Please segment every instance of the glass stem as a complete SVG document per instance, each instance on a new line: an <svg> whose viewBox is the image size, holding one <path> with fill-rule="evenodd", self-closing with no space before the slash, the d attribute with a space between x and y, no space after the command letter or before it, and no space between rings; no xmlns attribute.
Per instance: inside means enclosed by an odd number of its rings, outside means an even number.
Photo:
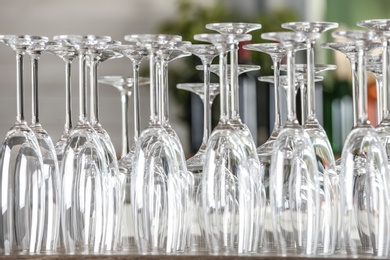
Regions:
<svg viewBox="0 0 390 260"><path fill-rule="evenodd" d="M354 127L356 127L358 123L358 104L357 100L358 94L358 87L357 66L358 66L356 58L354 54L349 57L351 65L352 85L352 91L353 111L353 123Z"/></svg>
<svg viewBox="0 0 390 260"><path fill-rule="evenodd" d="M306 123L308 114L307 115L308 103L308 97L309 87L306 87L305 82L301 80L300 84L300 88L301 104L301 123L302 127Z"/></svg>
<svg viewBox="0 0 390 260"><path fill-rule="evenodd" d="M24 122L24 101L23 80L23 61L24 51L20 50L16 50L16 72L17 98L17 115L16 119L17 123L20 123Z"/></svg>
<svg viewBox="0 0 390 260"><path fill-rule="evenodd" d="M160 97L161 117L161 122L164 126L169 125L169 107L168 86L168 62L167 62L162 58L160 61Z"/></svg>
<svg viewBox="0 0 390 260"><path fill-rule="evenodd" d="M384 98L380 98L384 96L383 93L384 92L383 87L382 78L381 80L382 75L380 74L375 73L376 82L376 86L377 104L377 121L379 125L382 121L383 117L383 103L382 103Z"/></svg>
<svg viewBox="0 0 390 260"><path fill-rule="evenodd" d="M230 85L229 89L231 106L231 112L230 119L236 120L234 121L240 120L239 109L239 94L238 73L238 43L235 43L231 45L230 58Z"/></svg>
<svg viewBox="0 0 390 260"><path fill-rule="evenodd" d="M65 73L66 97L66 107L65 124L64 129L65 127L65 132L67 132L71 129L73 128L72 119L72 100L71 93L71 66L72 60L65 60Z"/></svg>
<svg viewBox="0 0 390 260"><path fill-rule="evenodd" d="M93 125L99 123L99 96L98 81L97 72L99 60L99 56L96 52L91 55L90 62L90 89L91 101L90 105L91 117L91 122Z"/></svg>
<svg viewBox="0 0 390 260"><path fill-rule="evenodd" d="M124 91L123 89L120 94L121 94L121 99L122 119L122 145L121 158L122 158L128 154L129 150L129 140L128 135L129 137L128 117L129 119L128 112L128 107L129 91L125 89L127 88L126 86Z"/></svg>
<svg viewBox="0 0 390 260"><path fill-rule="evenodd" d="M158 85L157 72L157 65L158 67L156 54L152 51L149 56L150 65L150 114L151 112L150 119L150 125L159 125L159 112L158 105L159 107L158 95L159 89Z"/></svg>
<svg viewBox="0 0 390 260"><path fill-rule="evenodd" d="M221 109L220 116L220 123L225 124L227 123L230 118L229 119L228 109L229 103L228 105L229 95L228 91L227 70L227 53L225 50L221 50L223 51L220 51L219 59L219 63L220 85L220 111Z"/></svg>
<svg viewBox="0 0 390 260"><path fill-rule="evenodd" d="M389 89L390 79L390 68L389 64L390 60L390 49L389 47L390 43L390 39L385 39L383 40L382 41L382 95L382 112L381 110L383 120L390 120L390 93Z"/></svg>
<svg viewBox="0 0 390 260"><path fill-rule="evenodd" d="M361 125L365 125L369 124L367 112L367 81L366 62L365 51L363 47L360 47L357 54L358 56L358 69L358 89L359 87L358 94L359 111L358 114L358 124Z"/></svg>
<svg viewBox="0 0 390 260"><path fill-rule="evenodd" d="M30 53L31 62L32 90L32 125L36 125L39 124L39 120L38 95L38 62L40 55L39 53L32 53L31 55Z"/></svg>
<svg viewBox="0 0 390 260"><path fill-rule="evenodd" d="M134 117L134 143L136 143L140 134L140 106L139 85L139 75L140 61L133 61L133 95L134 103L133 101L134 111L133 109Z"/></svg>
<svg viewBox="0 0 390 260"><path fill-rule="evenodd" d="M210 90L210 67L211 61L206 60L202 60L203 65L204 77L204 85L203 106L204 124L203 133L203 137L202 146L207 144L209 137L211 133L211 109Z"/></svg>
<svg viewBox="0 0 390 260"><path fill-rule="evenodd" d="M313 40L308 40L307 43L307 82L306 92L307 106L305 110L302 110L302 115L306 114L304 115L306 116L302 116L302 125L304 125L306 121L304 118L308 121L316 121L315 106L315 80L314 82L315 74L315 68L314 49L315 41Z"/></svg>
<svg viewBox="0 0 390 260"><path fill-rule="evenodd" d="M274 57L272 57L273 64L274 68L274 95L275 109L275 113L274 115L275 119L274 126L274 130L272 131L277 131L281 128L282 124L281 114L280 107L280 94L279 90L280 86L280 63L281 59Z"/></svg>
<svg viewBox="0 0 390 260"><path fill-rule="evenodd" d="M87 118L86 91L87 91L86 86L86 54L85 50L79 50L79 122L81 123L85 123L87 122Z"/></svg>
<svg viewBox="0 0 390 260"><path fill-rule="evenodd" d="M287 92L287 123L290 124L298 124L297 120L296 119L296 111L295 90L295 53L293 50L289 49L286 54L287 58L287 77L288 83Z"/></svg>

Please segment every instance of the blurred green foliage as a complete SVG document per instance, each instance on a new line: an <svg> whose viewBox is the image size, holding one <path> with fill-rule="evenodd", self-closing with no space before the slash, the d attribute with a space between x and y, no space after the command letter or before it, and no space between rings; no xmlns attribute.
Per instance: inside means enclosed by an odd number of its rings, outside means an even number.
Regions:
<svg viewBox="0 0 390 260"><path fill-rule="evenodd" d="M181 35L183 40L190 41L194 43L201 43L193 40L193 35L201 33L216 33L206 29L205 25L209 23L226 22L243 22L258 23L262 24L262 29L251 33L253 37L251 42L255 43L264 42L260 36L262 32L281 31L280 23L296 21L297 17L296 13L291 10L284 9L271 12L265 10L261 10L254 16L243 15L230 8L221 0L214 1L213 4L205 6L191 0L177 0L177 15L171 19L161 24L157 29L158 33L173 34ZM200 59L195 56L191 56L174 61L169 69L169 86L171 95L177 99L182 107L177 109L184 111L183 120L189 120L190 102L190 93L186 91L176 89L176 83L199 82L203 82L203 72L195 70L195 66L201 64ZM272 75L271 66L272 62L268 54L257 52L253 52L244 60L238 62L261 65L261 75ZM212 82L218 82L217 78L213 75ZM218 63L218 57L213 61ZM176 66L178 62L181 66Z"/></svg>

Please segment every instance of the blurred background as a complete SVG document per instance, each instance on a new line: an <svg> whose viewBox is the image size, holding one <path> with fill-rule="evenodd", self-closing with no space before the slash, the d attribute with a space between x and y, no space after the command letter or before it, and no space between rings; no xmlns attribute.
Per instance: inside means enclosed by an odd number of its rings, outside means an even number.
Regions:
<svg viewBox="0 0 390 260"><path fill-rule="evenodd" d="M264 32L281 31L280 23L294 21L326 21L339 22L342 29L352 29L359 20L378 18L390 18L390 1L386 0L367 1L363 0L346 1L332 0L188 0L110 0L70 0L64 1L42 0L28 1L15 0L0 2L0 34L19 34L42 35L50 37L61 34L82 34L109 35L114 40L123 41L124 35L139 33L166 33L182 35L184 40L193 41L193 34L208 32L205 28L205 24L215 22L244 22L261 23L264 28L253 33L253 43L262 42L260 34ZM319 39L316 54L316 63L332 63L338 66L337 71L324 73L325 80L316 87L316 103L318 117L327 132L336 153L340 153L344 139L352 126L350 70L349 63L343 56L319 47L322 42L332 41L329 32ZM188 57L171 63L169 69L170 111L170 121L182 141L185 152L189 156L197 150L202 138L202 104L197 96L176 88L177 83L202 82L202 73L193 68L201 63L197 57ZM241 50L239 63L256 64L261 66L261 71L248 73L240 78L240 111L243 121L249 125L257 145L261 144L267 139L273 124L273 87L257 81L257 76L272 75L271 60L267 55ZM65 85L64 64L61 59L45 52L41 57L39 65L39 99L40 121L55 143L63 131L65 115ZM16 112L16 89L15 58L11 48L0 44L0 136L4 136L15 120ZM104 128L108 131L119 154L120 151L121 131L120 98L117 90L107 85L100 85L100 120ZM131 65L128 59L123 58L106 61L99 66L99 75L131 75ZM25 57L24 75L25 105L26 120L31 121L31 76L29 58ZM78 116L78 62L74 61L72 69L73 107L73 119L76 124ZM141 125L144 129L148 125L149 113L149 86L141 87ZM372 124L376 124L376 110L375 81L371 75L369 79L369 111ZM213 107L213 123L217 124L219 112L219 101L217 97ZM148 76L147 62L144 62L140 76ZM297 56L297 62L305 62L304 51ZM212 81L217 82L217 78L213 76Z"/></svg>

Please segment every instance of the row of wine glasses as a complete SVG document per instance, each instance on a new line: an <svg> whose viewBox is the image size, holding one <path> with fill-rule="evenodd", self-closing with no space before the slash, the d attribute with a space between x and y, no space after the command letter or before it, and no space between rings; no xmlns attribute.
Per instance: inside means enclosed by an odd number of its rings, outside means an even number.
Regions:
<svg viewBox="0 0 390 260"><path fill-rule="evenodd" d="M128 44L114 41L108 36L59 35L54 37L2 35L0 41L13 49L16 55L17 88L17 115L15 124L6 135L0 150L2 201L0 247L3 254L94 254L111 253L146 254L207 253L215 255L260 253L286 255L358 255L388 256L390 235L388 147L389 105L388 77L390 20L369 20L357 23L371 30L335 31L331 36L349 41L324 43L322 47L344 52L351 62L353 90L354 126L347 139L340 159L336 161L325 131L316 118L314 93L316 82L323 80L319 73L337 68L333 65L315 63L315 44L323 32L339 27L337 23L323 22L296 22L281 24L287 31L262 33L260 37L273 43L247 43L242 48L268 53L273 61L274 75L258 78L274 85L275 124L269 139L257 148L249 130L240 118L238 75L261 68L256 65L238 64L239 44L252 40L251 31L261 29L261 25L252 23L208 23L205 28L218 32L195 34L193 39L207 43L192 44L178 35L150 34L134 34L123 37ZM172 61L194 54L201 60L202 66L193 69L203 70L203 83L181 83L177 88L197 93L203 102L204 131L202 145L194 156L186 160L179 137L169 122L168 66ZM44 51L60 57L65 62L65 128L60 139L55 145L40 123L38 104L38 62ZM109 135L99 121L99 83L114 86L120 93L122 108L122 153L117 156ZM367 115L367 71L374 72L377 80L379 124L376 128L371 127ZM105 60L127 57L132 64L132 76L98 76L98 66ZM30 57L32 82L32 122L28 125L24 118L23 63L25 54ZM77 124L72 124L71 66L76 57L79 61L79 116ZM150 84L150 111L149 126L142 130L140 124L139 87ZM220 119L215 129L211 128L211 106L216 95L220 95ZM128 99L133 95L134 137L129 136ZM149 60L149 78L139 77L140 64ZM300 90L302 121L297 121L296 94ZM303 50L307 58L306 64L295 64L295 55ZM287 104L287 119L283 123L281 115L282 102ZM210 73L218 74L219 82L211 83ZM90 110L87 115L87 93L88 85ZM378 48L383 54L370 53ZM217 56L219 64L211 64Z"/></svg>

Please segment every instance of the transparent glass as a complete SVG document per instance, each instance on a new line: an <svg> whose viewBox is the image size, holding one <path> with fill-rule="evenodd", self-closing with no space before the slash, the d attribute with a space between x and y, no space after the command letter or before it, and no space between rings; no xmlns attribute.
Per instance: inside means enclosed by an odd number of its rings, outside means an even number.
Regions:
<svg viewBox="0 0 390 260"><path fill-rule="evenodd" d="M90 79L90 119L92 126L98 135L103 147L103 152L106 158L107 165L106 166L109 174L106 185L107 191L105 195L107 200L105 212L105 218L104 251L111 252L117 250L120 243L121 215L122 206L124 198L123 195L125 176L119 172L117 157L114 146L108 133L101 124L99 118L99 96L98 71L98 65L104 61L121 57L123 56L113 51L107 50L107 46L117 46L122 44L117 41L111 41L109 36L99 36L100 41L94 44L88 45L86 55L89 67Z"/></svg>
<svg viewBox="0 0 390 260"><path fill-rule="evenodd" d="M140 134L140 120L139 89L139 85L142 84L143 79L139 79L139 69L142 61L148 54L147 50L142 46L133 44L131 45L109 46L108 48L113 51L122 55L131 60L133 75L133 104L134 126L133 142L127 154L118 161L119 170L125 177L124 201L122 215L122 226L126 228L121 229L122 244L121 246L123 251L136 251L137 247L136 246L134 237L133 218L131 198L131 181L134 156L136 143Z"/></svg>
<svg viewBox="0 0 390 260"><path fill-rule="evenodd" d="M373 252L377 256L384 256L389 253L388 242L389 222L389 215L387 211L389 201L388 196L388 176L387 157L382 143L377 133L369 123L367 115L367 89L366 66L366 52L371 48L370 43L378 36L372 31L339 31L332 34L333 37L350 39L355 47L352 61L356 62L356 77L355 82L357 86L356 96L357 120L356 125L349 134L344 144L341 158L340 171L342 226L345 240L345 248L348 253L352 255L357 255L362 252ZM360 241L353 238L353 221L356 221ZM332 46L335 50L337 46ZM337 50L342 51L339 47Z"/></svg>
<svg viewBox="0 0 390 260"><path fill-rule="evenodd" d="M306 45L306 57L307 61L303 69L304 70L306 82L301 80L300 88L301 94L302 116L301 123L308 134L313 144L315 152L320 178L320 184L321 192L320 199L321 205L318 253L323 254L333 254L336 245L337 237L337 224L338 219L336 210L331 211L331 206L339 203L338 199L339 187L334 154L328 138L326 132L317 120L315 108L315 74L323 70L332 69L329 67L315 65L315 44L320 35L328 30L338 28L338 23L318 21L314 22L295 22L285 23L280 26L298 32L303 32L307 34ZM326 188L325 185L331 185Z"/></svg>
<svg viewBox="0 0 390 260"><path fill-rule="evenodd" d="M274 71L274 77L270 76L271 80L274 85L274 110L275 112L274 117L275 119L273 129L270 136L267 141L257 148L260 163L261 171L264 172L264 183L266 194L266 207L264 239L262 246L263 250L274 250L276 247L273 234L273 225L271 216L270 197L269 183L271 159L273 148L273 144L282 128L282 120L280 112L281 108L280 107L281 98L279 93L280 85L280 65L282 60L286 53L286 51L280 43L261 43L257 44L248 44L243 46L244 49L263 52L269 54L272 59Z"/></svg>
<svg viewBox="0 0 390 260"><path fill-rule="evenodd" d="M45 36L40 39L35 41L27 48L26 52L30 57L31 61L32 91L32 121L30 127L36 136L43 159L43 178L45 182L45 201L44 222L41 252L48 254L56 253L58 246L60 222L61 198L61 188L59 168L56 151L52 140L45 129L42 126L39 119L38 85L38 61L43 51L45 51L48 44L48 40Z"/></svg>
<svg viewBox="0 0 390 260"><path fill-rule="evenodd" d="M152 253L152 254L180 252L185 250L186 233L188 225L188 213L190 197L189 191L192 187L188 181L191 174L187 172L184 155L179 152L177 142L163 125L161 107L164 105L160 103L163 99L161 91L161 68L157 51L164 49L174 49L175 44L181 41L181 36L158 34L125 35L125 41L135 42L146 48L149 56L150 76L150 103L151 113L149 127L142 131L137 140L132 171L131 186L131 197L134 222L134 236L140 254Z"/></svg>
<svg viewBox="0 0 390 260"><path fill-rule="evenodd" d="M104 146L96 130L92 127L87 118L86 98L87 84L86 86L87 53L89 46L104 45L110 40L110 37L63 35L53 37L56 40L70 44L77 49L79 61L79 120L77 124L71 131L64 152L62 168L62 182L63 202L61 216L61 222L65 249L68 254L95 254L103 252L106 247L106 242L105 238L108 212L111 207L107 204L112 202L108 199L108 194L112 194L110 189L112 180L110 177Z"/></svg>
<svg viewBox="0 0 390 260"><path fill-rule="evenodd" d="M287 120L274 143L271 160L270 191L271 216L273 220L274 230L274 238L277 244L277 249L280 254L284 255L290 252L307 255L311 255L315 254L317 249L320 207L319 183L314 148L308 135L303 128L298 122L296 117L295 96L296 91L295 72L295 52L300 43L306 41L306 34L297 32L277 32L275 33L264 33L260 36L264 39L279 41L286 50L287 64Z"/></svg>
<svg viewBox="0 0 390 260"><path fill-rule="evenodd" d="M195 40L203 41L212 43L219 51L220 102L221 110L219 123L212 133L208 142L206 150L206 161L202 172L201 204L207 239L211 254L239 254L257 251L262 237L265 206L265 192L262 184L263 178L259 170L259 163L254 143L252 138L237 127L233 127L231 122L234 106L231 102L229 90L228 76L227 55L233 46L238 46L238 42L250 40L252 36L245 34L200 34L193 36ZM237 61L231 60L232 64L231 75L232 82L237 80Z"/></svg>
<svg viewBox="0 0 390 260"><path fill-rule="evenodd" d="M376 99L377 105L377 120L378 124L377 127L378 133L382 132L379 130L380 126L379 126L382 121L384 113L382 98L379 97L383 97L383 82L382 77L383 79L382 72L383 67L382 60L382 54L372 53L371 55L370 52L367 56L367 63L366 67L368 72L371 72L374 76L376 80L376 93L377 101ZM386 146L386 141L385 143L385 148ZM387 153L387 149L386 147L386 151ZM385 128L382 129L385 130Z"/></svg>
<svg viewBox="0 0 390 260"><path fill-rule="evenodd" d="M0 180L2 189L1 196L2 201L0 219L0 227L2 231L0 235L0 249L3 254L32 254L39 253L41 249L45 214L45 191L44 168L42 155L36 135L27 124L24 118L23 75L23 57L26 53L26 49L34 43L43 39L37 36L23 36L1 35L0 41L11 47L15 51L16 57L16 81L17 97L16 101L17 111L16 122L7 133L0 147L0 172L1 176Z"/></svg>
<svg viewBox="0 0 390 260"><path fill-rule="evenodd" d="M381 65L381 80L378 80L378 75L376 75L378 86L377 90L379 95L377 96L378 108L378 124L376 128L383 142L385 147L389 163L390 161L390 136L388 133L390 125L390 92L386 86L388 86L390 79L389 63L390 61L390 47L389 49L390 41L390 19L374 19L370 20L365 20L357 22L357 25L363 27L368 28L377 32L380 38L382 46L382 54L379 60L377 60Z"/></svg>
<svg viewBox="0 0 390 260"><path fill-rule="evenodd" d="M99 83L110 85L117 89L120 93L121 100L122 120L122 160L130 151L130 147L129 140L131 139L129 131L129 124L128 101L132 93L134 85L134 77L114 76L103 76L99 78ZM130 174L125 174L124 192L124 202L122 206L122 211L120 237L120 249L123 251L128 251L135 252L136 248L134 239L133 216L131 212L130 193L130 187L131 181ZM146 85L150 83L149 79L140 77L138 82L139 86ZM134 115L134 121L136 121L138 115ZM118 164L120 164L119 160Z"/></svg>
<svg viewBox="0 0 390 260"><path fill-rule="evenodd" d="M55 41L54 44L47 45L46 51L55 55L59 57L64 61L65 65L65 120L64 131L61 136L59 140L56 142L55 146L59 168L61 168L64 150L70 133L70 131L73 127L72 112L72 99L71 76L71 67L73 60L77 57L77 53L75 48L65 42Z"/></svg>
<svg viewBox="0 0 390 260"><path fill-rule="evenodd" d="M191 209L191 222L190 231L187 244L190 252L203 252L207 250L208 244L206 240L204 225L202 218L200 203L201 197L201 181L204 162L206 161L205 155L207 144L211 130L211 110L212 104L216 96L219 95L220 89L218 83L212 83L208 82L206 91L209 96L206 100L205 95L205 83L185 83L177 84L178 89L186 90L194 93L199 96L203 103L208 102L208 105L204 105L204 109L208 109L205 111L208 115L204 117L204 133L202 143L197 153L186 161L188 170L192 172L194 176L194 186L192 198L193 205Z"/></svg>

